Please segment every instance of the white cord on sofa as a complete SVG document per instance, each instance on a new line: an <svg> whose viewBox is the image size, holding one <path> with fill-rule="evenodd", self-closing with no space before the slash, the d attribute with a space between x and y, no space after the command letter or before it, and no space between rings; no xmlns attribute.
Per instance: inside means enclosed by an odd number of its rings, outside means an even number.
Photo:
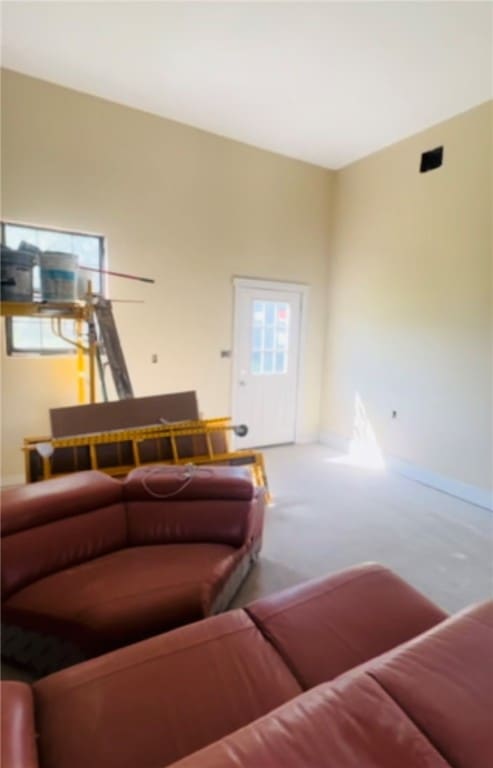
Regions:
<svg viewBox="0 0 493 768"><path fill-rule="evenodd" d="M201 472L204 474L213 474L210 468L196 466L192 463L188 463L183 466L184 474L184 479L179 488L166 494L162 494L152 490L148 485L148 481L153 475L160 474L165 474L176 473L176 466L155 466L144 470L144 475L141 482L144 489L151 497L158 499L166 499L180 494L192 481L195 476Z"/></svg>

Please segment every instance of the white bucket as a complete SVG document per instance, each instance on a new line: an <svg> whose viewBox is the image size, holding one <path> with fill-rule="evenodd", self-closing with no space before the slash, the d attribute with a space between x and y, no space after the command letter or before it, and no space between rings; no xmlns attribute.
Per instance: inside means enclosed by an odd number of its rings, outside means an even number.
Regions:
<svg viewBox="0 0 493 768"><path fill-rule="evenodd" d="M73 302L75 298L77 263L77 256L73 254L54 252L44 252L39 256L40 266L41 288L42 301L68 301Z"/></svg>

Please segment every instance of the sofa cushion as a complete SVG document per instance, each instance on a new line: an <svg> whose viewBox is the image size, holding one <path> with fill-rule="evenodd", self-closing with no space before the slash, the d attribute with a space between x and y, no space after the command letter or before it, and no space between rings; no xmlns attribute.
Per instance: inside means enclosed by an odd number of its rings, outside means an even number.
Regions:
<svg viewBox="0 0 493 768"><path fill-rule="evenodd" d="M248 529L254 495L254 488L249 471L241 468L215 467L194 467L192 471L184 467L157 466L133 470L123 484L123 493L127 510L129 545L160 544L190 542L209 542L240 546L244 543Z"/></svg>
<svg viewBox="0 0 493 768"><path fill-rule="evenodd" d="M329 680L417 635L442 621L447 615L397 576L382 566L374 564L364 564L337 574L303 583L280 593L258 600L247 606L246 610L277 649L305 689Z"/></svg>
<svg viewBox="0 0 493 768"><path fill-rule="evenodd" d="M4 603L3 618L5 623L55 635L72 642L88 653L99 653L207 616L216 595L234 568L242 551L220 544L187 544L138 547L124 549L58 572L39 580L14 595Z"/></svg>
<svg viewBox="0 0 493 768"><path fill-rule="evenodd" d="M458 614L434 629L368 665L368 670L389 694L427 736L445 758L456 768L492 768L493 758L493 601Z"/></svg>
<svg viewBox="0 0 493 768"><path fill-rule="evenodd" d="M103 656L43 679L34 685L42 765L49 768L159 768L229 733L264 714L300 692L300 687L278 655L243 611L238 610L215 617Z"/></svg>
<svg viewBox="0 0 493 768"><path fill-rule="evenodd" d="M245 541L252 501L202 500L178 500L170 499L165 503L152 500L127 502L128 540L130 547L148 544L161 544L195 542L204 542L224 544L239 548Z"/></svg>
<svg viewBox="0 0 493 768"><path fill-rule="evenodd" d="M38 762L34 722L33 693L31 686L25 683L10 681L2 682L1 731L1 757L0 764L4 768L38 768Z"/></svg>
<svg viewBox="0 0 493 768"><path fill-rule="evenodd" d="M175 763L174 768L449 768L449 765L414 724L376 682L363 674L346 676L332 683L322 685L303 694L257 721L218 742Z"/></svg>

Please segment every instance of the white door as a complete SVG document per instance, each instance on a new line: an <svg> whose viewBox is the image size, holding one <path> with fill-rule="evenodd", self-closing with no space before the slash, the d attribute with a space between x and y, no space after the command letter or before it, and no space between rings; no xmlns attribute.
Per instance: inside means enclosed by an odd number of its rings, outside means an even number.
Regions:
<svg viewBox="0 0 493 768"><path fill-rule="evenodd" d="M296 420L302 293L302 287L282 285L282 289L267 287L265 283L248 280L246 285L239 280L235 287L235 330L233 376L233 420L235 424L246 424L248 431L247 437L235 439L236 448L262 446L294 442L296 434Z"/></svg>

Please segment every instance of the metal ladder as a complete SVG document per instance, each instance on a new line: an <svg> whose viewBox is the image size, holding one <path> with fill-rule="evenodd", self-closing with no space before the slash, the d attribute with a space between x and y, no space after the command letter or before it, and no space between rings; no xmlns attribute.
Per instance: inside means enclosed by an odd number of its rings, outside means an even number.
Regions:
<svg viewBox="0 0 493 768"><path fill-rule="evenodd" d="M101 382L102 391L104 400L108 399L104 375L106 365L110 368L116 391L120 400L134 397L133 390L113 314L111 301L100 296L95 296L93 302L93 309L96 322L89 323L89 337L97 341L97 361Z"/></svg>

